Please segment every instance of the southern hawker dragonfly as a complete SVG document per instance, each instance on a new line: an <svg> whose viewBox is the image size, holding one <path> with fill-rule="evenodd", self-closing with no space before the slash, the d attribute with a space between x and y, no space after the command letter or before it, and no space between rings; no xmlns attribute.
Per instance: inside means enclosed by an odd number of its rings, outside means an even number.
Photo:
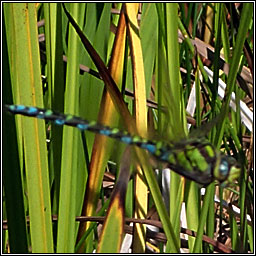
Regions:
<svg viewBox="0 0 256 256"><path fill-rule="evenodd" d="M216 150L212 144L205 139L199 138L193 138L176 143L167 143L159 141L148 140L139 136L133 136L125 131L121 131L117 128L112 128L98 124L94 121L90 122L74 115L66 115L49 110L35 107L29 107L22 105L5 105L6 110L13 114L20 114L25 116L34 117L52 122L58 125L66 125L75 127L82 131L86 130L113 138L117 139L126 144L130 145L134 145L146 150L154 156L158 160L167 164L170 169L181 175L202 185L207 185L216 180L220 182L223 185L234 182L240 175L240 169L238 164L234 158L225 155Z"/></svg>

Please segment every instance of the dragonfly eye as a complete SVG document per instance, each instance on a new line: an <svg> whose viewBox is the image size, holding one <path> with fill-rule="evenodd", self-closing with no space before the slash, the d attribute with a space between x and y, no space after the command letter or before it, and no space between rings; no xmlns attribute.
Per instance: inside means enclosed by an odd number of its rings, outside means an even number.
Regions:
<svg viewBox="0 0 256 256"><path fill-rule="evenodd" d="M235 182L233 181L238 178L240 174L240 167L237 162L233 157L222 155L218 169L219 170L214 173L218 175L214 176L221 182L224 187L225 187L226 184Z"/></svg>
<svg viewBox="0 0 256 256"><path fill-rule="evenodd" d="M229 171L229 165L228 161L224 158L223 160L222 158L219 168L220 174L222 177L226 177L228 175Z"/></svg>
<svg viewBox="0 0 256 256"><path fill-rule="evenodd" d="M229 157L225 156L226 155L221 155L219 164L215 166L214 171L214 177L221 182L222 182L227 179L228 175L229 177L230 167L230 161Z"/></svg>

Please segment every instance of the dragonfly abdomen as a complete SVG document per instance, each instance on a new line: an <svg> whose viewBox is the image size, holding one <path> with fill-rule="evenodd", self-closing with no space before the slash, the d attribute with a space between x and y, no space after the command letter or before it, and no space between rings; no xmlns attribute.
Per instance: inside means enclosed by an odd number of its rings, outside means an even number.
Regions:
<svg viewBox="0 0 256 256"><path fill-rule="evenodd" d="M48 120L46 121L51 121L57 125L66 125L70 126L75 127L82 131L86 131L86 130L106 136L117 139L126 144L131 145L135 145L144 149L148 151L153 154L157 152L158 150L163 149L163 143L150 141L141 137L136 135L132 136L126 131L122 131L117 128L111 128L107 126L101 125L94 121L88 121L76 116L70 115L66 115L49 110L35 107L29 107L22 105L5 105L6 109L10 112L14 114L21 114L25 116L34 117L41 119Z"/></svg>

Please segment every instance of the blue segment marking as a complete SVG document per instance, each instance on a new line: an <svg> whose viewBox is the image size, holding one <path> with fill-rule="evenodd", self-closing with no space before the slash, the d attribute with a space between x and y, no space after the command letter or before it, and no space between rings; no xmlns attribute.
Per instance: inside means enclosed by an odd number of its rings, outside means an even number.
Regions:
<svg viewBox="0 0 256 256"><path fill-rule="evenodd" d="M56 119L54 122L56 123L54 124L61 125L65 124L65 120L61 119Z"/></svg>
<svg viewBox="0 0 256 256"><path fill-rule="evenodd" d="M165 153L161 155L160 158L160 159L164 161L168 161L170 154L168 150L167 152L163 152Z"/></svg>
<svg viewBox="0 0 256 256"><path fill-rule="evenodd" d="M30 114L34 114L38 112L37 108L33 107L29 107L28 112Z"/></svg>
<svg viewBox="0 0 256 256"><path fill-rule="evenodd" d="M15 109L19 111L23 111L26 107L23 105L19 105L15 106L9 106L12 107L12 110L16 110Z"/></svg>
<svg viewBox="0 0 256 256"><path fill-rule="evenodd" d="M103 135L108 136L112 134L110 130L100 130L99 133Z"/></svg>
<svg viewBox="0 0 256 256"><path fill-rule="evenodd" d="M121 141L127 144L130 144L132 142L132 138L127 136L123 136L125 137L121 137Z"/></svg>
<svg viewBox="0 0 256 256"><path fill-rule="evenodd" d="M151 153L153 153L151 154L155 153L156 149L155 145L144 143L140 145L142 146L141 147L147 150Z"/></svg>
<svg viewBox="0 0 256 256"><path fill-rule="evenodd" d="M77 124L77 128L81 130L87 130L89 126L88 124Z"/></svg>

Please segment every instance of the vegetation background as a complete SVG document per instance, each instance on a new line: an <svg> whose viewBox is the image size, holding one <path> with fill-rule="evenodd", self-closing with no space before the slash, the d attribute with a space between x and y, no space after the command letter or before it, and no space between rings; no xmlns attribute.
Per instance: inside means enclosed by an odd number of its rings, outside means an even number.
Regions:
<svg viewBox="0 0 256 256"><path fill-rule="evenodd" d="M158 171L153 171L151 160L143 150L127 148L118 141L88 132L82 133L75 128L55 126L40 120L24 117L15 117L3 112L3 227L2 252L7 253L41 253L122 252L190 252L199 253L226 252L253 252L253 160L252 117L253 103L253 3L116 3L8 3L3 3L2 86L4 104L19 104L53 109L60 112L72 114L152 139L178 141L188 136L189 130L199 127L204 121L212 119L221 112L221 120L210 132L209 139L218 149L236 158L241 166L241 177L234 186L223 189L218 184L212 183L204 190L197 184L158 166ZM226 88L222 96L219 87L224 84Z"/></svg>

